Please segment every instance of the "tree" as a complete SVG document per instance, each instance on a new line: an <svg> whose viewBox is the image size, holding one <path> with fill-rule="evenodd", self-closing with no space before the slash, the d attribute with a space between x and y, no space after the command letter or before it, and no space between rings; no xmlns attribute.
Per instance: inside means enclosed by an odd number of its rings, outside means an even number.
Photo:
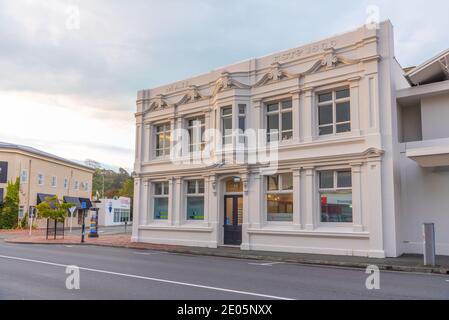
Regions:
<svg viewBox="0 0 449 320"><path fill-rule="evenodd" d="M46 197L45 200L36 206L37 212L39 218L45 218L55 220L59 222L63 222L68 214L68 209L72 207L76 206L76 204L70 203L64 203L57 198L57 196L52 197Z"/></svg>
<svg viewBox="0 0 449 320"><path fill-rule="evenodd" d="M129 194L129 179L132 179L128 172L122 168L119 169L119 172L115 172L111 170L97 168L94 173L93 178L92 191L93 197L98 193L102 196L100 197L112 198L116 196L120 196L122 192ZM124 190L125 183L127 183L128 185Z"/></svg>
<svg viewBox="0 0 449 320"><path fill-rule="evenodd" d="M15 182L8 182L6 194L5 198L0 215L0 229L13 229L17 227L18 223L19 200L20 184L20 180L18 177Z"/></svg>
<svg viewBox="0 0 449 320"><path fill-rule="evenodd" d="M134 192L134 182L133 178L128 178L123 184L122 188L119 191L119 196L127 197L129 198L133 198Z"/></svg>

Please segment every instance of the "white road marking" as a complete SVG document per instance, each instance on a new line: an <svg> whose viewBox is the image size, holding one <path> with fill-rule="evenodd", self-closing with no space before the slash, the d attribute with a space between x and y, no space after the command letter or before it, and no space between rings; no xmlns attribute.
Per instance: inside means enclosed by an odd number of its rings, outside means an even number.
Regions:
<svg viewBox="0 0 449 320"><path fill-rule="evenodd" d="M201 285L189 283L156 278L142 276L122 273L108 271L106 270L95 269L82 267L79 267L79 270L83 270L93 272L106 274L125 277L153 281L158 282L198 288L239 294L260 297L278 300L295 300L290 298L276 296L251 292L235 290L217 287ZM62 264L43 261L23 258L17 257L0 255L0 258L11 260L21 261L53 266L61 267L65 268L69 266Z"/></svg>
<svg viewBox="0 0 449 320"><path fill-rule="evenodd" d="M286 264L283 262L271 262L269 263L247 263L250 265L267 266L272 266L282 264Z"/></svg>
<svg viewBox="0 0 449 320"><path fill-rule="evenodd" d="M65 247L70 248L74 247L71 245L65 245Z"/></svg>
<svg viewBox="0 0 449 320"><path fill-rule="evenodd" d="M154 255L165 254L162 252L149 252L151 253L145 252L133 252L133 254L140 255Z"/></svg>

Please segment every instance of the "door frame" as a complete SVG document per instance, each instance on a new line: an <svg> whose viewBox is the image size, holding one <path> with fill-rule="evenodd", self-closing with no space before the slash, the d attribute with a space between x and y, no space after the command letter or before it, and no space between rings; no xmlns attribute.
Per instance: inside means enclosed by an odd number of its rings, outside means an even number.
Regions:
<svg viewBox="0 0 449 320"><path fill-rule="evenodd" d="M242 242L242 234L243 236L242 226L243 222L240 226L238 223L238 204L239 198L241 199L242 203L242 211L243 209L243 203L244 199L243 194L237 193L233 194L224 194L223 200L223 221L222 219L223 225L222 229L223 231L223 244L225 245L229 245L240 246ZM240 237L240 243L231 244L227 244L226 241L226 227L228 226L226 223L226 215L227 203L227 199L233 199L233 219L234 225L233 223L232 227L237 228L237 232L240 232L239 239ZM236 232L236 230L233 231Z"/></svg>

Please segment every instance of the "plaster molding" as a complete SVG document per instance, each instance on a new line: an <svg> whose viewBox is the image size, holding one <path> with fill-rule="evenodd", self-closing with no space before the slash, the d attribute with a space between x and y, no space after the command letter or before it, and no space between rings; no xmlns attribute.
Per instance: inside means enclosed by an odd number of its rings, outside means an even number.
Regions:
<svg viewBox="0 0 449 320"><path fill-rule="evenodd" d="M298 77L300 76L296 74L292 74L284 70L282 70L281 64L278 62L274 62L270 67L270 71L263 76L253 87L259 87L272 83L280 81L284 79L293 79Z"/></svg>

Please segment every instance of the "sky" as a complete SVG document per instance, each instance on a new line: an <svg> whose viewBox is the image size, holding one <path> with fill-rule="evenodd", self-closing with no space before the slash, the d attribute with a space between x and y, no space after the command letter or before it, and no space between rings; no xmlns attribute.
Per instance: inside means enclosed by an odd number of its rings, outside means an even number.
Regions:
<svg viewBox="0 0 449 320"><path fill-rule="evenodd" d="M377 10L380 20L390 19L395 27L396 57L404 67L417 65L449 47L449 0L364 1L240 0L221 1L210 0L0 0L0 141L29 145L74 160L91 159L118 167L132 168L134 159L134 116L137 90L159 86L201 74L225 65L291 48L354 29L364 24Z"/></svg>

